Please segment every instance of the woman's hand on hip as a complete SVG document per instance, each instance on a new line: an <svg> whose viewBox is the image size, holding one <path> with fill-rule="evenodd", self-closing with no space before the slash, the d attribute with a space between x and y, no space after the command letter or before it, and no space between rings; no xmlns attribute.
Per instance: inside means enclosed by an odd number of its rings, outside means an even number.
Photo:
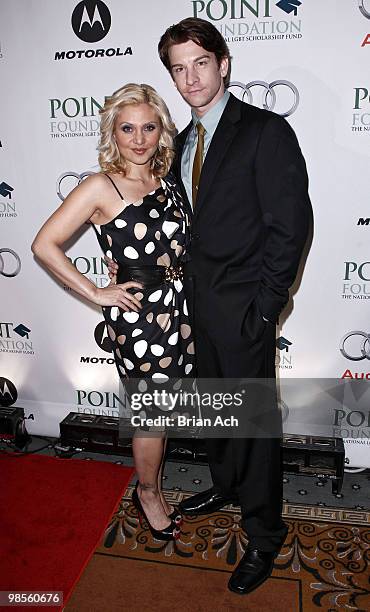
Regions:
<svg viewBox="0 0 370 612"><path fill-rule="evenodd" d="M130 281L120 284L110 284L103 288L98 288L97 287L93 302L101 306L117 306L126 312L134 311L139 312L142 307L140 300L127 290L131 288L143 289L143 285L134 281Z"/></svg>

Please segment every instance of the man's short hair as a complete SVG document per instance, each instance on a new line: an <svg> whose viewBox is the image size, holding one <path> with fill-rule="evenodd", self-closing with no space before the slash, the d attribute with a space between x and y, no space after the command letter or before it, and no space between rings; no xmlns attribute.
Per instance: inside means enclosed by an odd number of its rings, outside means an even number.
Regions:
<svg viewBox="0 0 370 612"><path fill-rule="evenodd" d="M193 17L184 19L180 22L169 27L162 36L158 45L158 51L161 61L172 76L169 55L169 48L174 45L184 43L190 40L197 44L209 52L214 52L218 65L220 65L222 58L229 58L229 68L228 73L224 78L225 87L228 84L230 76L230 52L226 43L220 32L208 21L198 18Z"/></svg>

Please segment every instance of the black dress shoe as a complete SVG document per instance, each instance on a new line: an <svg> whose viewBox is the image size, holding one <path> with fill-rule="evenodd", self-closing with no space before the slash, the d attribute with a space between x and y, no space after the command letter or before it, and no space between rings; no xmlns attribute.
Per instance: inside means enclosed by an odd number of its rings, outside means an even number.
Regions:
<svg viewBox="0 0 370 612"><path fill-rule="evenodd" d="M228 588L232 591L239 594L246 594L251 592L263 583L271 574L274 564L274 560L278 553L274 551L262 551L248 546L243 556L233 573L228 584Z"/></svg>
<svg viewBox="0 0 370 612"><path fill-rule="evenodd" d="M216 492L213 488L211 488L180 502L179 507L182 514L189 515L206 515L216 511L229 504L236 502L230 498L226 497L220 493Z"/></svg>

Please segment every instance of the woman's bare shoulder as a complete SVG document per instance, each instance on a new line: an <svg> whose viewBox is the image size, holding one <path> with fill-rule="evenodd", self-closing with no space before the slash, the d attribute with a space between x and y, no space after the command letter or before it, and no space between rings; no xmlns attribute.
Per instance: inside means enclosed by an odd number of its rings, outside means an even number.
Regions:
<svg viewBox="0 0 370 612"><path fill-rule="evenodd" d="M85 185L87 189L92 190L106 191L110 186L110 182L106 175L102 172L98 172L90 175L82 181L81 185Z"/></svg>
<svg viewBox="0 0 370 612"><path fill-rule="evenodd" d="M111 193L111 187L109 179L101 172L99 172L90 175L84 179L72 193L77 195L84 200L87 200L95 202L99 202L109 197Z"/></svg>

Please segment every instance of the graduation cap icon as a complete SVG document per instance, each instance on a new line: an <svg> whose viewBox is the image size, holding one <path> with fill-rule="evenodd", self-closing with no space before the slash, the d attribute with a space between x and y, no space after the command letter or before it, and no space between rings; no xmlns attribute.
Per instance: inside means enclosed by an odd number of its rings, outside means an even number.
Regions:
<svg viewBox="0 0 370 612"><path fill-rule="evenodd" d="M284 349L287 353L289 349L289 347L293 344L290 341L282 336L280 336L276 341L276 345L279 350L283 350Z"/></svg>
<svg viewBox="0 0 370 612"><path fill-rule="evenodd" d="M298 6L299 6L303 3L299 0L281 0L275 4L281 9L288 14L292 12L294 12L294 16L296 16L298 11Z"/></svg>
<svg viewBox="0 0 370 612"><path fill-rule="evenodd" d="M9 197L10 200L11 198L11 192L15 189L3 181L0 184L0 195L4 197Z"/></svg>
<svg viewBox="0 0 370 612"><path fill-rule="evenodd" d="M13 331L14 331L19 335L22 337L26 337L28 340L29 336L29 333L32 331L24 325L22 324L20 324L16 327L15 327Z"/></svg>

